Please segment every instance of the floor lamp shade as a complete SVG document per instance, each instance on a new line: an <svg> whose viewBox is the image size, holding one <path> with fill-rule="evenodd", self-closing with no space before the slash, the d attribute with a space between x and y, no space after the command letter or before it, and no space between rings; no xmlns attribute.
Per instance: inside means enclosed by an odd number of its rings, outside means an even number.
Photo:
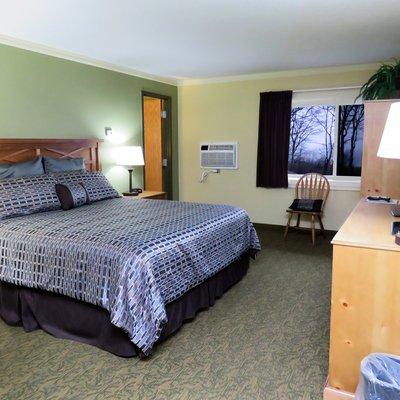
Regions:
<svg viewBox="0 0 400 400"><path fill-rule="evenodd" d="M377 153L378 157L394 159L400 159L400 102L396 102L391 105L382 136L379 148Z"/></svg>

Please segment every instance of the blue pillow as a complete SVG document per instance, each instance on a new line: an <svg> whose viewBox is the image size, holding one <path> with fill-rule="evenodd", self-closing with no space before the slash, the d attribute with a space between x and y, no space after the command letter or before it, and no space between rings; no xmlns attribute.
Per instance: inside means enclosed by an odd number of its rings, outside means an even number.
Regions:
<svg viewBox="0 0 400 400"><path fill-rule="evenodd" d="M0 180L3 179L16 178L33 176L40 175L44 174L44 170L42 162L42 158L43 157L39 156L34 159L29 161L11 164L0 164Z"/></svg>
<svg viewBox="0 0 400 400"><path fill-rule="evenodd" d="M67 171L54 173L50 174L56 179L57 183L64 184L72 184L77 183L79 184L83 182L85 178L90 172L86 170L74 170L70 171Z"/></svg>
<svg viewBox="0 0 400 400"><path fill-rule="evenodd" d="M83 187L86 191L89 203L98 201L120 197L118 193L112 186L102 172L98 171L87 173L82 182Z"/></svg>
<svg viewBox="0 0 400 400"><path fill-rule="evenodd" d="M55 178L43 174L39 176L0 180L0 220L12 217L19 216L41 212L60 209L60 203L55 188Z"/></svg>
<svg viewBox="0 0 400 400"><path fill-rule="evenodd" d="M48 157L44 157L44 166L46 174L60 172L76 170L85 170L84 159L82 158L67 158L59 159Z"/></svg>
<svg viewBox="0 0 400 400"><path fill-rule="evenodd" d="M87 199L89 203L102 200L120 197L117 191L115 190L101 171L95 171L91 172L84 170L86 171L68 171L60 173L54 173L51 175L57 182L57 183L65 185L78 184L82 185L86 191L87 195Z"/></svg>

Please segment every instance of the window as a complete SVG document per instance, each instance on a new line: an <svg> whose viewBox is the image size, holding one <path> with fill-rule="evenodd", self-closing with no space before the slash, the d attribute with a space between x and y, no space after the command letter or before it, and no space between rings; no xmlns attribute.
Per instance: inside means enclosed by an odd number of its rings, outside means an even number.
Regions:
<svg viewBox="0 0 400 400"><path fill-rule="evenodd" d="M364 106L360 104L330 104L326 105L311 105L292 107L291 130L289 146L288 168L289 174L302 174L310 172L317 172L337 178L344 177L359 177L361 173L362 147L364 123Z"/></svg>
<svg viewBox="0 0 400 400"><path fill-rule="evenodd" d="M361 176L362 146L363 142L364 120L364 105L344 105L339 107L338 138L337 169L337 175L342 176Z"/></svg>
<svg viewBox="0 0 400 400"><path fill-rule="evenodd" d="M318 172L325 175L332 175L333 171L333 155L335 135L335 106L329 105L322 105L320 106L298 107L292 108L291 121L291 129L289 147L289 164L288 169L290 174L303 174L309 172Z"/></svg>

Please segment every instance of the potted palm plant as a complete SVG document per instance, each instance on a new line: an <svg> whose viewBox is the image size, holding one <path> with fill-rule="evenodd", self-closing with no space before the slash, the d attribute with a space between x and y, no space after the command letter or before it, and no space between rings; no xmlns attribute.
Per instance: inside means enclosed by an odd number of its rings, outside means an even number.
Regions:
<svg viewBox="0 0 400 400"><path fill-rule="evenodd" d="M390 64L382 64L380 67L360 89L360 96L365 100L378 100L385 99L400 98L400 59L399 59Z"/></svg>

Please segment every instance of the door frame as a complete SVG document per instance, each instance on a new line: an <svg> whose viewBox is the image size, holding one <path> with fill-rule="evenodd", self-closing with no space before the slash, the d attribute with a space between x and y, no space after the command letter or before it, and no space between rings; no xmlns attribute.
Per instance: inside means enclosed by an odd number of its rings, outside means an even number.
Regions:
<svg viewBox="0 0 400 400"><path fill-rule="evenodd" d="M144 123L144 97L150 97L160 99L164 101L167 117L161 119L162 128L162 132L164 132L163 143L164 150L168 165L161 168L166 168L165 175L166 173L166 182L162 182L164 183L167 194L167 198L172 200L172 187L173 189L172 180L172 118L171 114L172 102L171 96L164 95L143 90L141 92L142 120L142 141L143 151L145 154ZM143 182L145 187L145 172L146 164L144 167ZM164 177L164 171L163 174Z"/></svg>

